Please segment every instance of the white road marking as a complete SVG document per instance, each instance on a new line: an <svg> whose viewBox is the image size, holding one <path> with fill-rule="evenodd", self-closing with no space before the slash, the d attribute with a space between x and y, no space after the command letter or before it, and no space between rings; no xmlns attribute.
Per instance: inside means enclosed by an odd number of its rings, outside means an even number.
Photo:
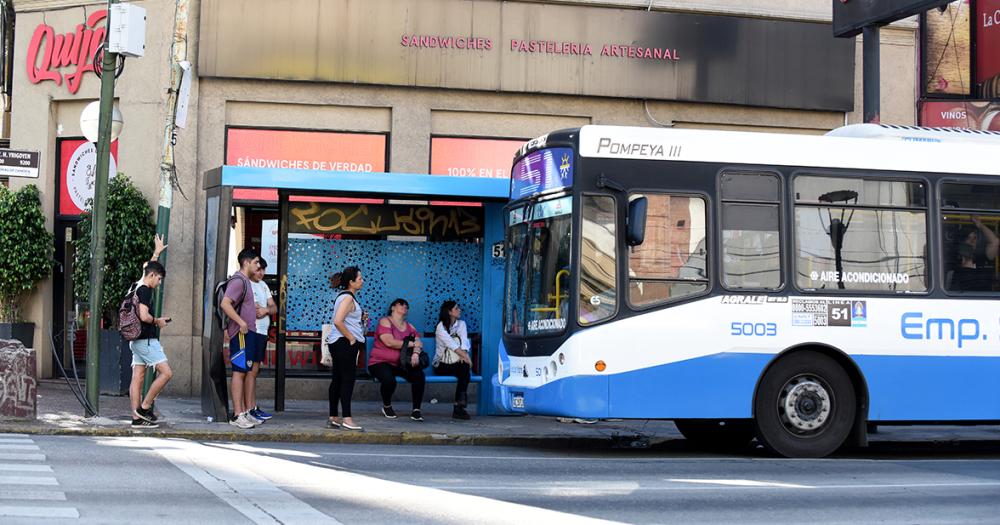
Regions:
<svg viewBox="0 0 1000 525"><path fill-rule="evenodd" d="M30 437L26 434L18 433L0 433L0 438L26 438Z"/></svg>
<svg viewBox="0 0 1000 525"><path fill-rule="evenodd" d="M0 472L46 472L50 473L53 472L51 467L47 465L27 464L12 464L9 463L5 464L0 464Z"/></svg>
<svg viewBox="0 0 1000 525"><path fill-rule="evenodd" d="M0 476L0 484L11 485L39 485L54 486L58 485L58 481L53 477L27 476Z"/></svg>
<svg viewBox="0 0 1000 525"><path fill-rule="evenodd" d="M32 444L0 444L0 452L17 451L36 451L40 450L39 446Z"/></svg>
<svg viewBox="0 0 1000 525"><path fill-rule="evenodd" d="M19 460L26 461L46 461L46 455L38 453L8 453L0 452L0 460L9 461L15 461Z"/></svg>
<svg viewBox="0 0 1000 525"><path fill-rule="evenodd" d="M15 517L50 518L80 518L77 508L65 507L56 507L46 506L42 507L20 506L0 506L0 516Z"/></svg>
<svg viewBox="0 0 1000 525"><path fill-rule="evenodd" d="M728 486L745 487L787 488L800 489L811 489L816 487L812 486L773 482L769 482L741 479L667 479L667 481L677 483L707 484Z"/></svg>
<svg viewBox="0 0 1000 525"><path fill-rule="evenodd" d="M155 450L197 481L256 523L332 521L333 520L277 487L292 488L313 498L337 501L337 507L369 508L378 511L400 515L399 519L416 518L428 521L462 523L610 523L602 520L472 495L432 489L288 460L271 456L217 448L180 440L171 440L149 437L140 442ZM308 515L320 516L308 520L302 516Z"/></svg>
<svg viewBox="0 0 1000 525"><path fill-rule="evenodd" d="M0 438L0 444L34 444L33 440L29 439L21 438Z"/></svg>
<svg viewBox="0 0 1000 525"><path fill-rule="evenodd" d="M66 496L64 492L58 491L18 488L4 488L0 487L0 499L40 500L59 501L66 501Z"/></svg>

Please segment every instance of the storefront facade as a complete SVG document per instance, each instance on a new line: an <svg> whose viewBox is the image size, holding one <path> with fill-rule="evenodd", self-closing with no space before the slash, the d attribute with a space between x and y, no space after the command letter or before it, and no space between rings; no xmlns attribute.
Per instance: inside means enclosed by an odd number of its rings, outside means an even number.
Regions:
<svg viewBox="0 0 1000 525"><path fill-rule="evenodd" d="M507 177L512 153L520 142L557 129L597 124L816 133L860 121L860 45L829 38L829 1L654 2L515 2L453 0L307 1L271 2L191 1L187 40L194 73L186 128L178 131L175 159L183 196L175 194L170 231L164 311L174 319L161 338L176 372L168 392L196 396L201 389L206 205L203 174L224 165L337 172L431 174L471 177ZM62 56L51 49L57 35L80 34L78 41L92 40L101 26L101 2L18 1L11 147L41 151L44 208L59 244L76 218L65 197L73 188L69 156L78 155L80 110L98 96L99 80L87 70L83 49ZM130 176L156 206L174 6L169 2L140 2L148 11L146 56L128 60L115 92L126 123L117 145L116 168ZM916 24L905 21L882 31L882 122L901 124L916 123ZM277 214L276 192L258 189L236 196L236 250L250 244L271 257ZM27 315L37 324L36 340L48 340L47 327L61 317L59 270L35 292ZM306 365L300 378L289 376L287 399L326 396L326 383L308 377L319 370ZM48 342L38 350L41 376L53 375ZM268 398L271 382L261 382L261 398Z"/></svg>

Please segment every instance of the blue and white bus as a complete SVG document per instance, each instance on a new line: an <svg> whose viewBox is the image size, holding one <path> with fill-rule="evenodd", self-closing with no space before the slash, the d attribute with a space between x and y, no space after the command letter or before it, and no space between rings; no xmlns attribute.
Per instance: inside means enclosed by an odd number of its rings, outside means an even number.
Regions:
<svg viewBox="0 0 1000 525"><path fill-rule="evenodd" d="M776 454L795 457L824 457L845 444L865 445L868 425L957 422L1000 423L1000 262L997 251L1000 216L1000 134L880 127L888 139L768 134L649 128L587 126L548 134L525 144L514 161L511 202L505 209L506 272L503 334L497 375L493 380L498 406L508 412L589 418L670 419L688 439L735 444L757 440Z"/></svg>

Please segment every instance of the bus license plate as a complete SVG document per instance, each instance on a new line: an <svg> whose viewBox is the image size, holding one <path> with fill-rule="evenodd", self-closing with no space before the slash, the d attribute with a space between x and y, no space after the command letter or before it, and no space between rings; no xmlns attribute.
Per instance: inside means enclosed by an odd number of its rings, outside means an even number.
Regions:
<svg viewBox="0 0 1000 525"><path fill-rule="evenodd" d="M514 395L512 398L512 404L513 408L522 409L524 408L524 399L523 395Z"/></svg>

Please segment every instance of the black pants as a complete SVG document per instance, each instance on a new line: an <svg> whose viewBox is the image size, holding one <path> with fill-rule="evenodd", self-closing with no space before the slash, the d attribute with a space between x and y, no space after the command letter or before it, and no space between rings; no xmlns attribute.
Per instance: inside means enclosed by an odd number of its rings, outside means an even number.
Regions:
<svg viewBox="0 0 1000 525"><path fill-rule="evenodd" d="M420 409L425 387L425 375L423 369L411 369L405 370L387 363L378 363L373 365L369 365L368 369L372 376L377 379L380 384L380 392L384 406L390 406L392 397L397 385L396 376L402 377L411 383L412 393L412 403L413 409Z"/></svg>
<svg viewBox="0 0 1000 525"><path fill-rule="evenodd" d="M470 382L470 378L471 374L469 365L463 362L457 362L450 364L439 363L434 369L435 375L442 376L453 376L457 378L455 398L456 404L464 402L467 398L467 389Z"/></svg>
<svg viewBox="0 0 1000 525"><path fill-rule="evenodd" d="M346 338L342 337L328 346L334 362L331 368L332 376L328 391L329 399L329 417L337 417L339 402L343 417L351 417L351 401L355 380L355 371L358 353L364 347L364 343L359 341L352 346Z"/></svg>

